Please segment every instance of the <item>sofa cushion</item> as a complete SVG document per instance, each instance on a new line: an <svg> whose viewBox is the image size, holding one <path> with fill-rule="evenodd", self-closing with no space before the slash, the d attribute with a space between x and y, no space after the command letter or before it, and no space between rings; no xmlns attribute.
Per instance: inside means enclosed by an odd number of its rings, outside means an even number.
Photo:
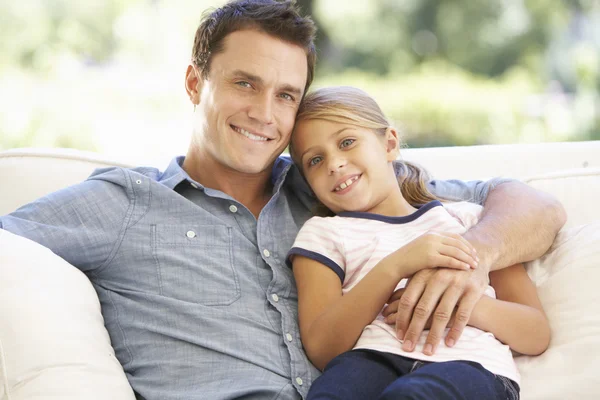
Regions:
<svg viewBox="0 0 600 400"><path fill-rule="evenodd" d="M42 399L131 400L135 398L120 364L115 357L104 323L96 293L86 276L44 247L29 240L0 229L0 400L29 400Z"/></svg>
<svg viewBox="0 0 600 400"><path fill-rule="evenodd" d="M523 180L534 188L554 195L564 206L566 210L568 218L565 228L577 226L596 220L600 220L600 209L598 206L598 199L600 199L600 168L580 168L567 170L553 173L534 176Z"/></svg>
<svg viewBox="0 0 600 400"><path fill-rule="evenodd" d="M600 220L589 224L562 230L547 254L540 259L527 264L528 272L538 287L538 293L550 323L552 335L550 346L546 352L537 357L519 356L516 361L522 376L522 400L597 399L600 392L600 359L597 354L600 347L600 292L597 287L600 280Z"/></svg>

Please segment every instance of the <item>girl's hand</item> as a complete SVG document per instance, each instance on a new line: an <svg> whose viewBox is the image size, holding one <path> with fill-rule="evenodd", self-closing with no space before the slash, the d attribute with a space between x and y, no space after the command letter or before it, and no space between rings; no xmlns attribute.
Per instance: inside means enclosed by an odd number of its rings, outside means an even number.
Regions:
<svg viewBox="0 0 600 400"><path fill-rule="evenodd" d="M406 278L423 269L443 267L462 270L469 270L478 266L478 260L474 247L465 239L460 235L451 233L439 232L427 232L408 243L388 256L393 259L394 266L398 268L397 271L402 278Z"/></svg>

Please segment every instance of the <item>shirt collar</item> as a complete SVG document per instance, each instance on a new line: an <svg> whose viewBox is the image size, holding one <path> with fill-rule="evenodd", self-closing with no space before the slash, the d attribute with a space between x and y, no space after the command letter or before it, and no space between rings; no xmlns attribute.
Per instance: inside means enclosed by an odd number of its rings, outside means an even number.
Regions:
<svg viewBox="0 0 600 400"><path fill-rule="evenodd" d="M186 180L191 183L200 188L204 186L193 180L182 167L185 156L178 156L173 158L159 180L160 183L169 188L173 189L183 181ZM287 175L293 164L289 156L281 156L276 159L272 170L271 181L274 187L274 192L277 192L281 187Z"/></svg>
<svg viewBox="0 0 600 400"><path fill-rule="evenodd" d="M194 182L185 171L183 170L182 166L185 156L178 156L173 158L167 168L160 177L159 182L168 188L173 189L184 180L188 180L189 182L193 182L197 185L200 185Z"/></svg>
<svg viewBox="0 0 600 400"><path fill-rule="evenodd" d="M413 213L406 216L386 216L378 214L365 212L356 212L346 211L336 214L340 217L355 218L367 219L379 221L392 224L402 224L411 222L417 219L428 211L435 207L443 206L441 202L437 200L433 200L421 206Z"/></svg>

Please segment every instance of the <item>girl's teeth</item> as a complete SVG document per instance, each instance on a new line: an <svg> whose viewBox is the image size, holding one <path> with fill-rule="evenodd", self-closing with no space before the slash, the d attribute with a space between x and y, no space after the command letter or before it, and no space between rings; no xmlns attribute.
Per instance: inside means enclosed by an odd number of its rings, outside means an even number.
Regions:
<svg viewBox="0 0 600 400"><path fill-rule="evenodd" d="M339 185L339 188L336 189L336 191L342 190L348 187L355 182L358 178L359 177L353 177L355 178L351 178L344 182Z"/></svg>

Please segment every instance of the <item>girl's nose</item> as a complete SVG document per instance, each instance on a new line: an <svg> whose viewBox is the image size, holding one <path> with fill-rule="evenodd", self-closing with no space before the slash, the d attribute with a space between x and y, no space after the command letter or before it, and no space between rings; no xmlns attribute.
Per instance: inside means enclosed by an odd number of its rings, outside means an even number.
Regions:
<svg viewBox="0 0 600 400"><path fill-rule="evenodd" d="M340 157L336 157L331 159L330 160L328 167L330 175L333 174L342 168L346 165L346 160Z"/></svg>

